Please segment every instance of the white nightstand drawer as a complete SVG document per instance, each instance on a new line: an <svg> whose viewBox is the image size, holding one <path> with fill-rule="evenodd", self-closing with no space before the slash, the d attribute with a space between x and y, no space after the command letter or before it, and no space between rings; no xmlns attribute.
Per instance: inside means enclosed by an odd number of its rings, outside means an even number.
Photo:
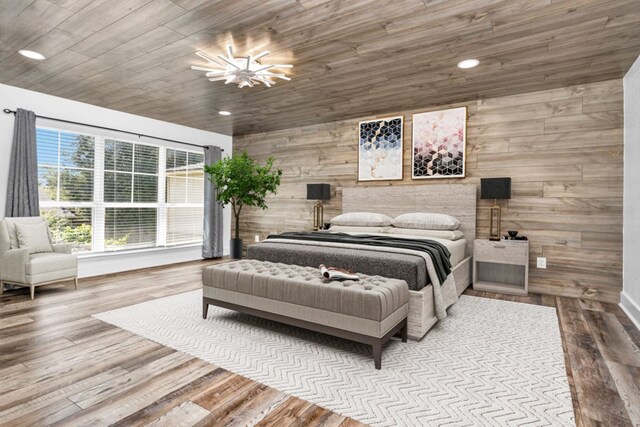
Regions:
<svg viewBox="0 0 640 427"><path fill-rule="evenodd" d="M482 262L488 262L510 264L526 264L528 261L528 245L525 243L521 243L498 241L476 240L475 245L475 261Z"/></svg>

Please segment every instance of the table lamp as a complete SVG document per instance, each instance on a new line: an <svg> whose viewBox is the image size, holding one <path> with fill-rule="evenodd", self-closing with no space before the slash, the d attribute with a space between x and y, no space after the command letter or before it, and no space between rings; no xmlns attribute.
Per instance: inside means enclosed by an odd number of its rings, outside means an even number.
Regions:
<svg viewBox="0 0 640 427"><path fill-rule="evenodd" d="M313 226L315 231L321 229L323 225L323 207L322 200L330 200L330 184L307 184L307 200L318 200L314 207Z"/></svg>
<svg viewBox="0 0 640 427"><path fill-rule="evenodd" d="M494 199L494 205L491 209L490 228L489 240L500 240L501 236L501 208L498 204L498 200L507 199L511 198L511 177L505 177L503 178L485 178L481 179L481 199Z"/></svg>

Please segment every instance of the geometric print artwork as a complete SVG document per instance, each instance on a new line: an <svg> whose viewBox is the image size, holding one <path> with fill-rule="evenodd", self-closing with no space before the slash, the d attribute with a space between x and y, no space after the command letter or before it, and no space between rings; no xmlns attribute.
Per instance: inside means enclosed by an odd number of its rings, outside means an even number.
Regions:
<svg viewBox="0 0 640 427"><path fill-rule="evenodd" d="M574 426L573 409L566 372L559 325L555 308L474 297L463 295L448 311L448 317L437 322L422 340L404 343L394 338L385 347L382 354L382 370L374 369L371 348L365 345L212 306L206 320L201 318L202 290L196 290L94 315L98 319L276 389L373 426Z"/></svg>
<svg viewBox="0 0 640 427"><path fill-rule="evenodd" d="M417 114L413 114L412 153L412 179L438 178L461 178L465 176L465 165L466 123L466 107Z"/></svg>
<svg viewBox="0 0 640 427"><path fill-rule="evenodd" d="M358 181L384 180L401 180L403 171L403 117L393 117L360 122L359 127L358 170Z"/></svg>

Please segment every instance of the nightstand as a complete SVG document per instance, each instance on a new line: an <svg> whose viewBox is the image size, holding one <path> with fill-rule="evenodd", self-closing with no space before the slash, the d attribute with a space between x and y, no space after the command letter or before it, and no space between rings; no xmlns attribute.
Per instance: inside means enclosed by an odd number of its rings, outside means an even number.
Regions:
<svg viewBox="0 0 640 427"><path fill-rule="evenodd" d="M528 241L511 241L507 240L495 241L478 239L474 241L473 276L473 288L477 290L524 295L528 294L528 272L529 246Z"/></svg>

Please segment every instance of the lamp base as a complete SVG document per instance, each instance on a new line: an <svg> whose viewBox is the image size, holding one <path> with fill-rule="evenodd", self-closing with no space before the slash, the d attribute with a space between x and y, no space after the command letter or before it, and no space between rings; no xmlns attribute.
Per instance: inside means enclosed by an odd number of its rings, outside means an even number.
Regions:
<svg viewBox="0 0 640 427"><path fill-rule="evenodd" d="M496 201L494 206L491 209L490 227L490 231L489 240L495 241L499 241L501 238L501 208Z"/></svg>
<svg viewBox="0 0 640 427"><path fill-rule="evenodd" d="M314 211L313 218L314 216L313 226L313 230L316 231L320 230L323 226L323 206L321 201L318 201L314 207Z"/></svg>

